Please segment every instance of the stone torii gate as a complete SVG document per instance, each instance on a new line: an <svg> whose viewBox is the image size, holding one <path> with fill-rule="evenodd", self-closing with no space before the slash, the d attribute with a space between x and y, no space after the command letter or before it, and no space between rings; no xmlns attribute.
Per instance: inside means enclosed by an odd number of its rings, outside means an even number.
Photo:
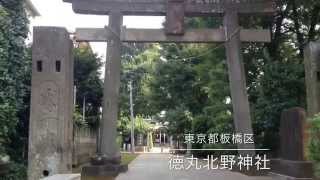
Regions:
<svg viewBox="0 0 320 180"><path fill-rule="evenodd" d="M116 122L118 118L118 101L120 82L120 74L121 56L120 52L121 46L121 42L152 42L167 43L171 42L182 43L211 43L224 42L226 48L233 112L234 122L237 133L253 134L250 114L250 110L246 87L246 80L241 52L241 42L271 42L271 35L270 30L242 29L239 24L239 15L246 14L252 14L273 15L275 8L273 0L184 0L81 0L63 0L72 4L73 9L75 13L105 15L109 15L109 25L105 28L82 28L76 30L76 37L77 41L85 41L108 42L108 47L104 89L104 100L102 128L101 141L99 154L104 156L98 158L98 160L115 164L120 162L120 155L116 143ZM123 15L135 15L166 16L165 29L127 29L122 26ZM224 16L224 28L218 29L198 29L184 30L184 16L194 17L197 16ZM238 152L242 154L254 154L255 144L238 144L238 149L246 149ZM90 173L91 168L83 170Z"/></svg>

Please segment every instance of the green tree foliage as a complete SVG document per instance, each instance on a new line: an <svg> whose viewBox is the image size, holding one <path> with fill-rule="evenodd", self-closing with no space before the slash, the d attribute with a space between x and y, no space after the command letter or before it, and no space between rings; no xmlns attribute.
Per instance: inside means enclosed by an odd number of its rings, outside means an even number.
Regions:
<svg viewBox="0 0 320 180"><path fill-rule="evenodd" d="M74 128L87 128L88 126L88 124L84 118L83 120L83 115L82 115L77 107L76 108L73 114L73 124Z"/></svg>
<svg viewBox="0 0 320 180"><path fill-rule="evenodd" d="M257 95L257 99L252 104L252 109L254 116L254 129L256 136L256 141L259 142L258 146L265 146L272 149L277 149L278 145L279 139L278 133L280 124L281 112L286 109L297 106L305 107L305 101L304 70L302 65L289 62L288 63L282 62L272 62L264 66L263 70L265 74L261 79L258 87L254 90L259 91L253 96Z"/></svg>
<svg viewBox="0 0 320 180"><path fill-rule="evenodd" d="M135 94L139 94L136 98L134 103L136 107L136 102L144 103L142 108L135 108L135 111L144 116L150 116L164 122L169 122L169 130L172 135L180 136L185 133L194 131L199 133L231 131L232 127L230 112L230 103L226 103L229 95L227 76L223 50L220 46L194 45L181 45L169 44L159 45L155 44L143 51L135 58L133 62L128 62L127 69L136 77L138 73L134 69L143 68L142 76L135 83L140 86L139 91ZM166 112L164 117L158 116L162 111ZM123 95L128 97L128 91L126 91ZM218 51L211 51L211 48L216 48Z"/></svg>
<svg viewBox="0 0 320 180"><path fill-rule="evenodd" d="M8 41L9 27L10 23L9 21L8 14L3 7L0 6L0 24L1 22L0 41L1 44L0 49L0 64L1 62L0 69L1 74L0 79L1 86L0 107L0 126L3 128L0 132L0 139L3 141L7 140L9 131L10 129L14 128L16 119L15 101L14 97L9 95L8 92L11 92L13 87L14 87L13 80L7 75L9 67L8 59L9 39ZM1 146L0 153L1 154L5 153L4 152L3 146Z"/></svg>
<svg viewBox="0 0 320 180"><path fill-rule="evenodd" d="M217 51L211 51L210 48L214 49L216 46L196 45L177 45L172 44L168 45L163 45L161 60L157 61L155 66L155 70L152 75L153 79L149 83L151 94L149 98L153 105L152 107L159 111L167 111L169 115L166 120L171 122L169 126L176 124L189 122L189 125L184 125L185 129L177 125L173 131L183 133L192 131L206 133L208 130L209 124L214 124L215 119L218 119L217 115L230 119L227 108L226 99L229 95L228 89L227 78L223 61L223 54L218 52L222 50L217 47ZM181 121L175 122L174 114L178 117L185 116L186 113L190 113L194 119L194 123L190 123L190 118L177 118Z"/></svg>
<svg viewBox="0 0 320 180"><path fill-rule="evenodd" d="M103 83L100 78L101 74L99 71L103 64L100 57L93 53L90 46L80 46L79 48L75 48L73 52L75 61L74 66L74 79L75 85L77 89L76 99L77 109L80 112L82 112L84 97L86 104L86 120L88 124L93 127L97 126L101 115L100 108L102 104L103 88Z"/></svg>
<svg viewBox="0 0 320 180"><path fill-rule="evenodd" d="M20 127L28 124L28 118L26 118L27 114L23 114L28 110L28 105L27 105L30 80L30 60L27 56L25 41L28 31L28 22L24 8L23 1L21 0L5 0L0 2L0 88L0 126L2 127L0 131L0 136L6 148L7 154L12 149L16 148L18 144L22 142L16 150L17 154L10 154L12 159L23 159L21 155L26 145L27 139L27 126L24 126L24 130L20 133L19 128Z"/></svg>
<svg viewBox="0 0 320 180"><path fill-rule="evenodd" d="M247 44L244 48L245 65L248 79L247 82L254 120L254 127L257 141L259 146L264 146L276 150L278 146L278 136L280 116L282 111L287 108L296 106L305 107L305 87L304 78L303 55L304 55L303 48L309 42L318 39L320 34L319 28L320 20L319 16L320 2L312 0L308 1L296 0L286 0L282 1L278 1L278 9L273 19L252 18L248 22L248 18L243 20L243 24L249 27L257 27L258 24L263 27L270 26L272 30L272 42L264 45L258 45L253 43Z"/></svg>
<svg viewBox="0 0 320 180"><path fill-rule="evenodd" d="M144 134L146 135L151 129L151 125L147 122L146 121L142 116L137 116L135 119L135 132L139 134Z"/></svg>
<svg viewBox="0 0 320 180"><path fill-rule="evenodd" d="M147 133L151 130L152 126L152 125L145 120L142 116L139 115L135 117L135 125L134 129L136 134L142 134L147 135ZM119 117L121 118L118 122L117 127L118 131L122 132L122 135L125 136L129 137L130 136L131 128L131 119L126 116L123 115Z"/></svg>
<svg viewBox="0 0 320 180"><path fill-rule="evenodd" d="M127 46L123 47L123 51L121 75L120 100L121 115L124 116L130 117L130 113L129 92L130 94L129 85L130 80L132 83L133 94L134 114L137 115L141 115L148 116L153 114L152 109L148 100L146 96L148 93L148 88L146 88L146 82L150 77L150 72L153 68L153 60L157 58L154 58L159 56L156 46L155 48L149 48L144 50L148 46L140 46L137 44L128 44Z"/></svg>
<svg viewBox="0 0 320 180"><path fill-rule="evenodd" d="M191 113L188 110L187 112L187 108L183 106L178 106L173 109L168 110L166 113L166 115L164 120L169 123L168 130L169 133L176 136L175 137L176 139L178 136L191 131L192 127L192 122L193 118Z"/></svg>
<svg viewBox="0 0 320 180"><path fill-rule="evenodd" d="M305 107L305 90L303 60L303 48L306 43L318 39L320 34L320 2L316 0L305 1L301 0L286 0L277 2L277 13L272 17L247 16L240 18L241 26L245 28L270 28L272 32L272 42L264 44L260 43L243 43L243 53L248 92L257 147L269 147L277 153L279 124L281 112L285 109L296 106ZM137 90L147 99L142 101L147 108L146 113L140 109L140 113L155 116L162 111L166 111L167 117L163 120L170 122L171 132L182 133L186 131L205 133L217 132L226 133L233 131L231 98L229 88L225 52L223 45L181 44L163 44L149 47L137 55L143 57L146 62L153 62L153 65L144 66L144 73L148 72L150 75L139 83L142 88ZM189 18L187 22L187 28L216 28L222 26L222 18ZM129 62L128 68L132 63L136 67L144 63L143 61ZM146 52L154 52L149 54Z"/></svg>
<svg viewBox="0 0 320 180"><path fill-rule="evenodd" d="M0 128L0 154L6 154L10 155L11 159L10 173L6 179L23 179L26 175L26 168L28 133L29 105L30 97L31 63L30 53L26 47L25 42L28 32L28 22L25 10L24 9L24 1L20 0L2 0L0 3Z"/></svg>

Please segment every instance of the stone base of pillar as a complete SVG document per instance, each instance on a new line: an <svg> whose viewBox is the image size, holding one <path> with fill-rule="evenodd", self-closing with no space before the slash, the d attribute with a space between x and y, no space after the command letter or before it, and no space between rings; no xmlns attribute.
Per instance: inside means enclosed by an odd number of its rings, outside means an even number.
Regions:
<svg viewBox="0 0 320 180"><path fill-rule="evenodd" d="M234 172L238 172L245 175L250 176L265 176L269 174L270 172L270 170L257 170L254 166L248 170L244 167L242 167L241 171L237 166L233 168L232 171ZM270 167L269 165L268 167Z"/></svg>
<svg viewBox="0 0 320 180"><path fill-rule="evenodd" d="M94 165L99 165L114 164L120 164L121 162L121 158L120 156L118 157L109 158L105 156L101 155L97 155L91 158L91 164Z"/></svg>
<svg viewBox="0 0 320 180"><path fill-rule="evenodd" d="M309 180L307 179L312 179L313 175L313 166L312 162L304 161L297 161L278 159L274 159L272 160L271 161L271 173L275 178L276 176L279 180L286 179L284 180L299 179L304 179Z"/></svg>
<svg viewBox="0 0 320 180"><path fill-rule="evenodd" d="M242 173L241 174L248 176L264 176L268 175L269 171L263 170L250 169L250 170L245 169L243 170L236 169L231 171Z"/></svg>
<svg viewBox="0 0 320 180"><path fill-rule="evenodd" d="M284 175L275 173L270 173L269 176L274 180L313 180L313 178L298 178Z"/></svg>
<svg viewBox="0 0 320 180"><path fill-rule="evenodd" d="M124 172L128 170L128 166L126 165L121 165L110 164L106 165L92 165L86 166L82 168L81 176L81 180L88 180L92 178L103 178L106 180L111 180L118 176L118 174Z"/></svg>
<svg viewBox="0 0 320 180"><path fill-rule="evenodd" d="M80 180L80 174L58 174L48 177L40 179L41 180Z"/></svg>
<svg viewBox="0 0 320 180"><path fill-rule="evenodd" d="M118 175L120 173L126 172L128 169L128 165L125 165L121 164L121 159L120 157L112 158L107 158L103 156L96 156L98 157L93 157L91 160L91 165L85 166L82 169L81 176L81 180L91 180L92 178L97 179L110 180L114 180Z"/></svg>

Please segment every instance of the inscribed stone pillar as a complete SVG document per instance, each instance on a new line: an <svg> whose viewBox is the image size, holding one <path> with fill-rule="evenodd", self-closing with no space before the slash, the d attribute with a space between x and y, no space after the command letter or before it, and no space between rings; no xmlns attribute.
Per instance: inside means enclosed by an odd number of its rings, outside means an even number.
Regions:
<svg viewBox="0 0 320 180"><path fill-rule="evenodd" d="M73 101L73 69L72 42L66 29L57 27L35 27L34 31L32 53L32 77L31 100L31 107L29 131L28 177L29 180L38 180L42 177L60 173L70 173L72 162L72 123Z"/></svg>
<svg viewBox="0 0 320 180"><path fill-rule="evenodd" d="M305 133L304 133L306 126L306 115L304 109L300 108L291 108L291 109L283 111L281 118L280 129L280 159L275 159L271 161L271 169L273 178L277 180L286 179L290 180L303 179L312 179L313 175L313 170L311 162L306 161L304 149L305 149L304 137Z"/></svg>
<svg viewBox="0 0 320 180"><path fill-rule="evenodd" d="M305 56L304 64L305 62L305 79L307 91L307 109L308 117L311 117L316 114L320 112L320 59L320 42L311 42L305 47L304 54L305 52L304 58Z"/></svg>
<svg viewBox="0 0 320 180"><path fill-rule="evenodd" d="M303 142L305 133L304 132L306 120L305 111L301 108L293 108L282 112L280 126L280 143L281 155L280 153L281 158L288 160L299 161L305 161L304 146L305 145Z"/></svg>
<svg viewBox="0 0 320 180"><path fill-rule="evenodd" d="M250 113L250 109L248 97L247 93L246 80L244 69L243 59L241 53L240 29L238 15L237 11L228 10L224 18L224 25L226 32L227 37L225 45L226 49L228 69L229 75L230 86L233 109L233 116L235 127L236 133L249 134L253 134ZM254 149L256 145L252 144L238 144L238 149ZM256 151L239 151L239 155L240 154L248 155L246 154L254 155Z"/></svg>

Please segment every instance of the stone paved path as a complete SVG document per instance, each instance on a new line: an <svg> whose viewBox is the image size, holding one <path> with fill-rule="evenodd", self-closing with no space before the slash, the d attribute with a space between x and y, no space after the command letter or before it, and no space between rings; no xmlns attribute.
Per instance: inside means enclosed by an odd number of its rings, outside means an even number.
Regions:
<svg viewBox="0 0 320 180"><path fill-rule="evenodd" d="M239 173L221 170L207 171L209 170L196 170L176 171L172 171L168 169L169 155L167 154L140 154L129 166L129 172L125 173L119 175L116 180L272 180L268 177L250 177L243 175Z"/></svg>

